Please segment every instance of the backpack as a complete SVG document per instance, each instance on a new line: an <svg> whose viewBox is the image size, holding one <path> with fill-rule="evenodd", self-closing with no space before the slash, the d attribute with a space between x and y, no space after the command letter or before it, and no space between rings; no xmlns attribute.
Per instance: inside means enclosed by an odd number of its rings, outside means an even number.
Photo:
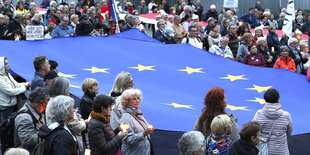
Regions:
<svg viewBox="0 0 310 155"><path fill-rule="evenodd" d="M34 126L36 127L37 120L30 111L31 110L21 110L19 111L14 113L10 116L4 121L0 124L0 130L1 142L2 142L1 146L2 152L5 152L8 148L15 147L14 144L14 132L15 128L14 123L15 125L15 119L18 115L23 113L27 113L31 116Z"/></svg>

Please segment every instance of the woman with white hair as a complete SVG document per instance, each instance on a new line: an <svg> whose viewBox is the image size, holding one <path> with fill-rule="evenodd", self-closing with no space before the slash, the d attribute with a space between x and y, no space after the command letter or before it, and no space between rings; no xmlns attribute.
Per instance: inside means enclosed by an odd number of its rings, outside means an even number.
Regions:
<svg viewBox="0 0 310 155"><path fill-rule="evenodd" d="M74 132L73 134L77 136L76 137L78 144L79 147L78 147L81 153L84 151L84 146L81 133L83 131L86 129L86 125L88 122L88 120L83 120L83 119L79 113L78 115L78 110L74 108L74 112L73 117L70 121L69 123L72 127ZM54 79L53 79L52 83L49 89L49 92L51 99L61 95L69 96L70 94L70 81L67 79L63 77L58 77ZM51 111L47 110L46 113L47 120L51 120ZM75 103L74 100L73 103Z"/></svg>
<svg viewBox="0 0 310 155"><path fill-rule="evenodd" d="M119 96L127 89L129 89L133 87L134 83L130 73L125 71L123 71L119 73L115 79L114 84L111 91L110 92L110 96L114 98L116 102L112 106L111 119L111 123L110 123L113 130L115 130L119 125L119 123L118 122L124 111L122 107L121 100L121 99Z"/></svg>
<svg viewBox="0 0 310 155"><path fill-rule="evenodd" d="M271 55L270 51L268 47L267 42L265 37L261 37L256 41L257 49L257 53L258 55L262 55L266 63L266 67L272 67L273 57Z"/></svg>
<svg viewBox="0 0 310 155"><path fill-rule="evenodd" d="M39 136L45 139L44 155L64 154L69 155L78 155L79 153L78 147L77 140L70 126L68 126L69 122L73 119L74 114L74 110L73 106L75 101L69 96L60 95L53 98L49 101L46 111L50 114L50 120L47 124L42 126L39 131Z"/></svg>
<svg viewBox="0 0 310 155"><path fill-rule="evenodd" d="M119 124L123 123L129 125L128 133L126 137L122 140L122 146L121 150L124 154L143 155L150 155L152 151L151 141L150 136L151 133L153 133L154 129L153 127L149 125L145 118L143 117L142 112L139 106L142 100L141 91L137 89L128 89L123 92L122 97L121 95L122 101L121 99L122 106L125 111L119 121Z"/></svg>
<svg viewBox="0 0 310 155"><path fill-rule="evenodd" d="M205 140L204 136L201 132L197 131L191 131L184 133L180 139L178 141L178 148L181 155L194 155L192 154L199 155L203 155L204 151L204 140Z"/></svg>
<svg viewBox="0 0 310 155"><path fill-rule="evenodd" d="M41 14L38 13L34 15L31 20L32 21L32 25L37 26L43 26L42 18Z"/></svg>

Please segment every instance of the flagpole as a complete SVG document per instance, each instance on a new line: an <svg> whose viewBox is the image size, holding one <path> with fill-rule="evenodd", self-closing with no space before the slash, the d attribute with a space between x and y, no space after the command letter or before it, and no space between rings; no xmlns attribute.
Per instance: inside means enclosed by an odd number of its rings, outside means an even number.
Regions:
<svg viewBox="0 0 310 155"><path fill-rule="evenodd" d="M118 18L115 6L115 0L111 0L113 1L113 5L112 5L114 12L113 10L114 14L114 15L116 23L116 33L120 33L120 30L118 22ZM111 11L111 10L110 9L110 11Z"/></svg>

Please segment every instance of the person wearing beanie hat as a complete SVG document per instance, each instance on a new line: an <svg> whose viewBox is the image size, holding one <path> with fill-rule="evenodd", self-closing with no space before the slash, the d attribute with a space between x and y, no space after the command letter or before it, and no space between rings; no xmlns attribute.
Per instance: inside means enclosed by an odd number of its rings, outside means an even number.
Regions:
<svg viewBox="0 0 310 155"><path fill-rule="evenodd" d="M112 97L106 95L100 94L94 99L93 104L93 109L90 115L91 118L88 125L88 134L90 145L91 153L92 155L103 154L116 154L120 151L121 143L122 139L126 136L128 132L124 130L122 132L118 129L117 129L113 131L110 124L110 119L111 107L113 103L114 105L114 101Z"/></svg>

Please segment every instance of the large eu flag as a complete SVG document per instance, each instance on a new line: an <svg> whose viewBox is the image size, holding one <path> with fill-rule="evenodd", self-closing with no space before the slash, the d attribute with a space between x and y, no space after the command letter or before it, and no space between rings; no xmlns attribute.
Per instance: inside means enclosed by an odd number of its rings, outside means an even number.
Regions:
<svg viewBox="0 0 310 155"><path fill-rule="evenodd" d="M292 117L294 134L308 133L310 124L307 120L310 116L310 104L309 99L310 85L305 76L283 69L264 68L245 65L207 52L196 48L188 44L166 45L134 29L123 33L106 37L82 37L60 38L50 40L30 41L0 41L1 55L7 57L12 70L29 81L33 78L34 73L33 60L35 56L45 55L51 60L56 60L59 64L59 74L68 78L72 84L71 92L81 97L83 93L81 89L82 82L86 78L96 78L99 82L99 93L108 94L112 87L114 79L119 72L126 71L131 73L136 87L141 90L144 98L140 106L148 122L158 129L182 131L192 130L195 122L201 113L205 95L209 89L216 86L224 88L228 105L226 111L234 114L238 118L239 129L245 123L252 120L256 111L264 107L263 93L270 88L276 88L280 93L280 102L284 110L289 111Z"/></svg>

